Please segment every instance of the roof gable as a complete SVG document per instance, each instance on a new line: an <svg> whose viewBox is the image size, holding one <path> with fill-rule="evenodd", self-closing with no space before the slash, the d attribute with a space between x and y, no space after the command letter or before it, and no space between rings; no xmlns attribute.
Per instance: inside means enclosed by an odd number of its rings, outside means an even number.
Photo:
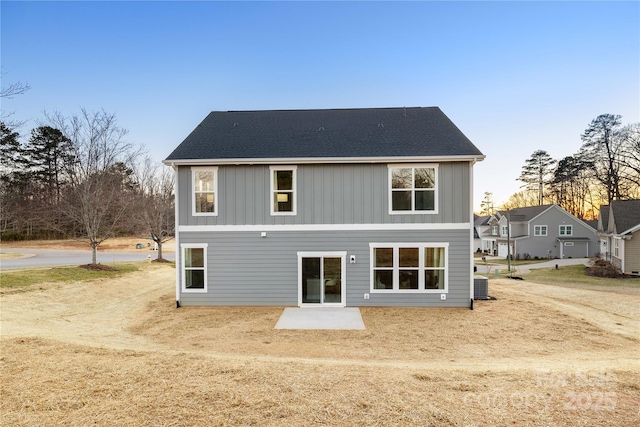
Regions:
<svg viewBox="0 0 640 427"><path fill-rule="evenodd" d="M617 234L625 234L632 231L640 226L640 200L615 200L610 203L610 212L609 217L612 222L613 227L609 230Z"/></svg>
<svg viewBox="0 0 640 427"><path fill-rule="evenodd" d="M531 220L550 208L555 205L542 205L538 206L533 206L517 208L512 209L508 211L500 211L501 216L506 216L508 215L511 222L527 222Z"/></svg>
<svg viewBox="0 0 640 427"><path fill-rule="evenodd" d="M448 157L462 156L482 160L484 156L438 107L416 107L410 108L304 110L279 110L211 112L167 158L165 162L226 159L278 159L339 158Z"/></svg>
<svg viewBox="0 0 640 427"><path fill-rule="evenodd" d="M609 213L610 209L609 205L601 205L599 211L598 227L598 231L605 233L608 233L609 221Z"/></svg>
<svg viewBox="0 0 640 427"><path fill-rule="evenodd" d="M595 232L593 225L576 217L558 205L554 204L549 205L534 206L519 208L515 208L509 211L510 223L519 222L530 222L544 215L552 209L556 209L577 223L581 224L591 229ZM503 217L507 216L507 211L500 211Z"/></svg>

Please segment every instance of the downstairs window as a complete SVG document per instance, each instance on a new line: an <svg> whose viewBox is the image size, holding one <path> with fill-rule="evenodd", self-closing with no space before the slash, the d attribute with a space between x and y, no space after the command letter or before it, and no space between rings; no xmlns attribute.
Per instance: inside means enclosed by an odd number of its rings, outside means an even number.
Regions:
<svg viewBox="0 0 640 427"><path fill-rule="evenodd" d="M371 254L371 292L447 292L447 287L448 243L422 244L394 244L383 243L379 244L370 244Z"/></svg>
<svg viewBox="0 0 640 427"><path fill-rule="evenodd" d="M182 252L182 292L198 292L207 293L207 244L181 244Z"/></svg>

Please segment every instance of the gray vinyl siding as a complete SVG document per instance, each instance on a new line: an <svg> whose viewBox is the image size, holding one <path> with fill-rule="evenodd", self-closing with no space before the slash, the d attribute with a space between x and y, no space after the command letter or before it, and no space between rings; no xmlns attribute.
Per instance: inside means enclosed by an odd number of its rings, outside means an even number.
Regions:
<svg viewBox="0 0 640 427"><path fill-rule="evenodd" d="M438 214L389 214L388 164L309 164L297 165L297 214L292 216L273 216L270 212L270 171L268 165L227 165L218 167L217 216L192 216L192 180L190 167L179 166L177 177L179 185L178 189L179 225L239 225L270 224L369 224L392 223L470 223L470 173L471 167L469 162L443 162L438 165Z"/></svg>
<svg viewBox="0 0 640 427"><path fill-rule="evenodd" d="M310 232L268 231L266 237L261 237L260 232L247 232L225 231L204 233L198 232L179 232L179 243L207 243L208 293L181 293L179 299L182 306L192 305L298 306L298 252L346 251L346 277L342 279L346 290L346 306L415 306L468 307L470 299L471 273L470 230L433 230L427 231L316 231ZM441 301L439 293L372 293L370 282L370 243L387 243L449 243L447 275L449 274L447 300ZM353 254L356 258L356 264L349 264L349 258ZM370 293L370 299L364 300L364 293Z"/></svg>
<svg viewBox="0 0 640 427"><path fill-rule="evenodd" d="M516 245L516 253L522 256L528 252L531 256L546 257L549 250L551 257L560 257L560 242L557 237L580 238L588 238L588 254L587 251L587 242L576 240L573 247L563 247L565 258L574 257L589 257L594 256L600 251L598 235L594 230L578 219L557 208L554 207L549 209L528 223L528 228L525 234L529 234L529 238L518 239ZM559 225L572 225L573 229L572 236L559 236ZM547 225L547 236L534 236L534 229L536 225Z"/></svg>

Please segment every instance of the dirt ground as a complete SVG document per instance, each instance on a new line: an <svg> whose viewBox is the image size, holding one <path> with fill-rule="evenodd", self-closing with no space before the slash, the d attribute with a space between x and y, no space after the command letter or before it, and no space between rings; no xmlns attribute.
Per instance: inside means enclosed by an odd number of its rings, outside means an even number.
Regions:
<svg viewBox="0 0 640 427"><path fill-rule="evenodd" d="M298 331L273 329L283 309L271 307L175 308L175 270L167 265L144 265L141 271L107 281L38 285L32 291L1 295L0 418L1 425L149 425L172 426L213 425L356 425L485 426L489 425L592 426L624 426L640 424L640 292L639 288L582 289L491 279L489 290L495 301L476 301L475 309L361 308L366 331Z"/></svg>

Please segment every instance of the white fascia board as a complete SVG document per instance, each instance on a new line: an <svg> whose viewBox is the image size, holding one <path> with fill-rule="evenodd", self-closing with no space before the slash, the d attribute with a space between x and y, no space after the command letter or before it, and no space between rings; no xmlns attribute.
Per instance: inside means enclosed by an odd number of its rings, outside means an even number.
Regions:
<svg viewBox="0 0 640 427"><path fill-rule="evenodd" d="M330 163L337 164L370 163L414 163L437 162L451 162L456 161L475 162L484 160L485 156L473 156L465 155L463 156L423 156L415 157L411 156L403 157L323 157L301 158L251 158L221 159L192 159L164 160L163 163L169 165L224 165L257 164L281 165L290 164L326 164Z"/></svg>
<svg viewBox="0 0 640 427"><path fill-rule="evenodd" d="M180 232L267 232L330 231L398 231L405 230L418 231L422 230L426 231L431 230L468 230L472 227L470 223L449 223L435 224L413 223L393 223L389 224L294 224L290 225L284 224L273 225L275 224L263 225L258 224L252 225L182 225L178 228Z"/></svg>
<svg viewBox="0 0 640 427"><path fill-rule="evenodd" d="M640 223L635 226L629 229L624 232L619 234L621 236L628 234L632 234L637 231L640 230Z"/></svg>

